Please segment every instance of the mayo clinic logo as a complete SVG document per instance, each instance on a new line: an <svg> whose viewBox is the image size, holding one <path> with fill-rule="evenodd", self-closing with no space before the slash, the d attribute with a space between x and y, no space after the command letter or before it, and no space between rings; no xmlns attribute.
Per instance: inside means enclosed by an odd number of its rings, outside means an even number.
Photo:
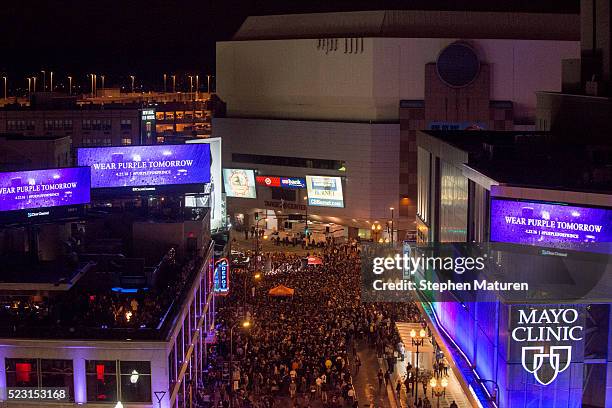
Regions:
<svg viewBox="0 0 612 408"><path fill-rule="evenodd" d="M559 374L569 368L572 357L572 342L583 340L583 326L577 325L579 314L577 310L571 308L535 309L518 309L519 317L517 325L512 331L511 335L513 340L521 344L521 362L524 369L533 375L538 382L543 385L549 385L556 379Z"/></svg>

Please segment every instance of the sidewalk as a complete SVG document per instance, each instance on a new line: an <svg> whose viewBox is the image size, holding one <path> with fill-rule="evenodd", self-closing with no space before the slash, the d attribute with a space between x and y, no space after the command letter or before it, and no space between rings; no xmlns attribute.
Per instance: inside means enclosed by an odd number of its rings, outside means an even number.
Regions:
<svg viewBox="0 0 612 408"><path fill-rule="evenodd" d="M353 376L353 383L359 403L359 407L382 408L398 408L395 400L392 382L385 386L383 382L383 387L379 390L377 374L380 367L386 372L386 363L380 366L375 351L369 348L366 340L360 340L356 342L357 353L362 364L358 374L355 374L354 365L352 354L350 358Z"/></svg>

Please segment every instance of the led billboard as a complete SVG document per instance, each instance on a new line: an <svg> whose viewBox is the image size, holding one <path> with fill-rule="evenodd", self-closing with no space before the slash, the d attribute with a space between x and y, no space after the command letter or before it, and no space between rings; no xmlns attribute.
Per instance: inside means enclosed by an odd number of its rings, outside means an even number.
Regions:
<svg viewBox="0 0 612 408"><path fill-rule="evenodd" d="M210 182L210 147L206 144L185 144L179 145L133 146L109 147L78 148L78 165L91 167L92 188L110 192L128 192L140 194L152 194L158 192L201 192L206 184Z"/></svg>
<svg viewBox="0 0 612 408"><path fill-rule="evenodd" d="M226 217L224 197L222 195L223 186L222 185L222 172L221 159L222 145L221 138L206 138L204 139L197 139L186 141L187 144L206 144L210 146L211 160L210 168L211 176L210 182L207 186L204 193L208 193L207 207L211 209L211 229L215 230L223 228L226 224Z"/></svg>
<svg viewBox="0 0 612 408"><path fill-rule="evenodd" d="M225 190L227 197L232 197L254 199L256 198L256 191L254 171L251 169L229 169L225 168L223 172Z"/></svg>
<svg viewBox="0 0 612 408"><path fill-rule="evenodd" d="M290 189L306 189L306 184L305 179L300 177L289 177L267 176L256 176L256 184L271 187L280 187Z"/></svg>
<svg viewBox="0 0 612 408"><path fill-rule="evenodd" d="M21 221L22 219L43 218L63 212L52 209L57 207L80 206L90 202L90 169L86 167L75 167L73 168L64 168L0 173L0 209L3 221Z"/></svg>
<svg viewBox="0 0 612 408"><path fill-rule="evenodd" d="M340 177L328 176L311 176L307 175L306 180L308 199L308 205L312 206L331 207L344 207L342 181Z"/></svg>
<svg viewBox="0 0 612 408"><path fill-rule="evenodd" d="M490 240L496 242L502 242L581 250L589 249L598 252L608 252L609 244L612 240L612 209L575 206L567 204L492 198L490 216Z"/></svg>

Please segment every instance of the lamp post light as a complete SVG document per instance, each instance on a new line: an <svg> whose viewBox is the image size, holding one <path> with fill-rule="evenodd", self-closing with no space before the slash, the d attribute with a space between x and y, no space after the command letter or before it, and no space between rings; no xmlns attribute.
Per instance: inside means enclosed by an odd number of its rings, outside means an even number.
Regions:
<svg viewBox="0 0 612 408"><path fill-rule="evenodd" d="M425 329L421 329L418 334L418 338L416 332L413 328L410 332L410 335L413 347L416 347L416 355L415 368L416 372L415 377L415 397L414 401L415 405L417 404L418 394L419 367L419 347L424 345L424 342L426 335Z"/></svg>
<svg viewBox="0 0 612 408"><path fill-rule="evenodd" d="M167 83L167 74L164 73L163 76L163 92L166 93L167 89L166 85Z"/></svg>
<svg viewBox="0 0 612 408"><path fill-rule="evenodd" d="M28 82L28 97L30 97L31 93L31 78L29 77L27 78L26 78Z"/></svg>
<svg viewBox="0 0 612 408"><path fill-rule="evenodd" d="M105 85L105 75L101 75L101 78L102 90L104 93Z"/></svg>
<svg viewBox="0 0 612 408"><path fill-rule="evenodd" d="M68 93L69 97L71 95L72 83L72 76L69 76L67 77L69 82Z"/></svg>
<svg viewBox="0 0 612 408"><path fill-rule="evenodd" d="M3 76L4 84L4 99L7 100L7 76Z"/></svg>
<svg viewBox="0 0 612 408"><path fill-rule="evenodd" d="M209 73L207 76L207 91L210 96L211 91L210 87L211 83L211 76Z"/></svg>
<svg viewBox="0 0 612 408"><path fill-rule="evenodd" d="M435 377L430 380L430 383L432 391L432 397L437 397L437 408L441 407L440 406L440 397L444 395L445 395L445 391L447 386L448 386L448 382L447 378L443 378L438 382L436 378Z"/></svg>
<svg viewBox="0 0 612 408"><path fill-rule="evenodd" d="M135 77L134 75L130 75L131 81L131 93L134 93Z"/></svg>
<svg viewBox="0 0 612 408"><path fill-rule="evenodd" d="M196 100L198 99L199 87L199 75L195 75L196 81L196 86L195 90L196 88L195 94L196 92Z"/></svg>
<svg viewBox="0 0 612 408"><path fill-rule="evenodd" d="M309 232L308 227L308 196L304 196L305 206L305 222L304 233L306 238L306 242L308 242L308 240L307 236Z"/></svg>
<svg viewBox="0 0 612 408"><path fill-rule="evenodd" d="M230 332L230 389L233 395L233 332L235 328L239 325L244 329L248 329L251 327L251 323L248 319L241 322L237 322L231 327ZM230 400L230 408L233 404L233 396Z"/></svg>
<svg viewBox="0 0 612 408"><path fill-rule="evenodd" d="M49 88L50 92L53 92L53 71L51 71L50 74L50 86Z"/></svg>
<svg viewBox="0 0 612 408"><path fill-rule="evenodd" d="M176 91L176 75L172 75L172 92L175 93Z"/></svg>
<svg viewBox="0 0 612 408"><path fill-rule="evenodd" d="M193 93L193 76L189 75L188 77L190 80L190 91L188 92Z"/></svg>
<svg viewBox="0 0 612 408"><path fill-rule="evenodd" d="M46 89L46 71L42 70L41 71L42 75L43 73L43 93Z"/></svg>
<svg viewBox="0 0 612 408"><path fill-rule="evenodd" d="M394 207L390 207L391 215L391 236L390 240L393 247L394 241Z"/></svg>
<svg viewBox="0 0 612 408"><path fill-rule="evenodd" d="M35 93L36 93L36 78L37 80L36 76L33 76L32 79L33 84L32 88L32 92Z"/></svg>

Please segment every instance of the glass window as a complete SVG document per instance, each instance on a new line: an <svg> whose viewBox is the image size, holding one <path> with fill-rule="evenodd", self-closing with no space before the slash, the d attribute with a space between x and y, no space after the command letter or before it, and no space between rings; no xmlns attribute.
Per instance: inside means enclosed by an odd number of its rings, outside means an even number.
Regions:
<svg viewBox="0 0 612 408"><path fill-rule="evenodd" d="M6 377L7 387L38 387L38 361L35 359L16 359L6 358Z"/></svg>
<svg viewBox="0 0 612 408"><path fill-rule="evenodd" d="M311 168L346 171L346 165L344 161L338 160L317 159L309 158L292 157L272 156L252 154L234 153L232 155L232 161L239 163L259 164L270 165Z"/></svg>
<svg viewBox="0 0 612 408"><path fill-rule="evenodd" d="M117 378L116 361L86 360L86 374L87 396L87 401L107 401L112 402L117 401L118 392L117 391Z"/></svg>
<svg viewBox="0 0 612 408"><path fill-rule="evenodd" d="M121 402L151 402L151 369L150 362L146 361L120 361L121 383Z"/></svg>
<svg viewBox="0 0 612 408"><path fill-rule="evenodd" d="M165 120L164 119L164 112L156 112L156 120L161 121Z"/></svg>
<svg viewBox="0 0 612 408"><path fill-rule="evenodd" d="M122 145L131 145L132 143L132 139L130 138L124 138L126 137L122 138Z"/></svg>
<svg viewBox="0 0 612 408"><path fill-rule="evenodd" d="M47 359L40 359L41 383L41 387L51 387L68 388L71 401L74 397L73 361L71 360Z"/></svg>

